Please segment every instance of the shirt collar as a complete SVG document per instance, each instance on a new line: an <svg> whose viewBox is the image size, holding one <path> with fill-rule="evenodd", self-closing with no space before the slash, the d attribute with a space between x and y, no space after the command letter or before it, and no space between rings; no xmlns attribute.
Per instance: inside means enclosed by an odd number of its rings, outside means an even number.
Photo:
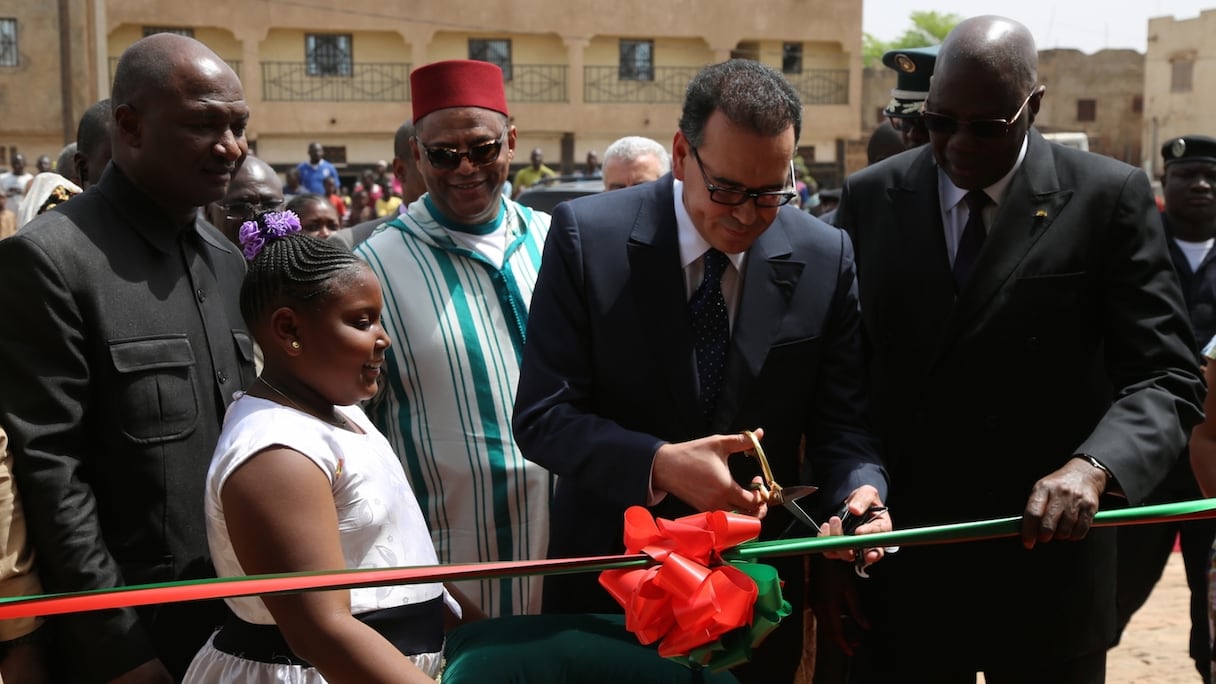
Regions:
<svg viewBox="0 0 1216 684"><path fill-rule="evenodd" d="M683 200L683 186L682 181L673 177L673 187L674 209L677 223L679 247L682 269L687 269L689 265L701 257L712 247L702 236L695 226L688 212ZM742 267L747 251L727 255L737 272L742 272Z"/></svg>
<svg viewBox="0 0 1216 684"><path fill-rule="evenodd" d="M188 228L175 225L174 221L155 205L150 197L130 180L118 165L112 162L107 167L98 183L98 189L138 235L162 253L174 253L183 230L193 230L204 241L222 251L231 252L236 248L218 230L206 223L199 210L195 210L193 224Z"/></svg>
<svg viewBox="0 0 1216 684"><path fill-rule="evenodd" d="M994 206L999 206L1013 176L1024 162L1028 147L1029 134L1024 137L1016 162L1005 175L994 183L984 188L984 192L988 195ZM949 178L942 168L938 166L939 189L941 204L944 211L952 211L964 198L968 191L957 187Z"/></svg>

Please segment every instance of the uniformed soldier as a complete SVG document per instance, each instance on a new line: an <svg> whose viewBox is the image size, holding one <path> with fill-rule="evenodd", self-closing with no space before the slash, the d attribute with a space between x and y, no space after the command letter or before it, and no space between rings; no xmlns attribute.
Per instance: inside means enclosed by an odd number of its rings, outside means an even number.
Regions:
<svg viewBox="0 0 1216 684"><path fill-rule="evenodd" d="M1201 348L1216 336L1216 252L1212 249L1216 232L1216 138L1191 134L1167 141L1162 147L1165 169L1162 180L1165 208L1162 217L1172 261L1184 295L1197 348ZM1216 521L1199 521L1120 528L1116 611L1120 635L1135 611L1143 605L1159 579L1178 538L1191 594L1189 653L1206 684L1211 684L1210 650L1207 595L1209 556L1216 533ZM1189 454L1183 453L1170 475L1145 503L1154 504L1202 498L1191 468Z"/></svg>
<svg viewBox="0 0 1216 684"><path fill-rule="evenodd" d="M898 76L896 87L891 90L892 99L884 109L884 113L889 119L893 127L900 131L904 142L905 149L911 149L927 143L929 139L921 114L926 100L939 46L935 46L890 50L882 56L882 64L896 71Z"/></svg>

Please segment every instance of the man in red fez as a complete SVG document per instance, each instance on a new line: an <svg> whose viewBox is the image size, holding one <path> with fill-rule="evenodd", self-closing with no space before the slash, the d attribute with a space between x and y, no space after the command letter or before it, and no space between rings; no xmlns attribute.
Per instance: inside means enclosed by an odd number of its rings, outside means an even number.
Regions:
<svg viewBox="0 0 1216 684"><path fill-rule="evenodd" d="M409 142L427 191L407 211L381 228L355 250L377 274L384 292L383 325L395 343L388 351L384 390L368 412L402 459L427 520L441 563L537 559L546 557L551 479L547 470L524 459L512 438L510 422L530 301L550 217L502 197L516 143L516 131L509 121L502 72L498 66L482 61L452 60L421 66L410 75L416 135ZM460 588L490 616L539 612L541 580L538 576L463 584Z"/></svg>

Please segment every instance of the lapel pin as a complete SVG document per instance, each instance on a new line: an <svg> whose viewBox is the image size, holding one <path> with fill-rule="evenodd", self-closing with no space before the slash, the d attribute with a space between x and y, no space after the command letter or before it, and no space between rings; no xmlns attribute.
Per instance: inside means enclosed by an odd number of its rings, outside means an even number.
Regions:
<svg viewBox="0 0 1216 684"><path fill-rule="evenodd" d="M1047 212L1041 209L1036 211L1035 216L1037 218L1046 218L1047 216Z"/></svg>

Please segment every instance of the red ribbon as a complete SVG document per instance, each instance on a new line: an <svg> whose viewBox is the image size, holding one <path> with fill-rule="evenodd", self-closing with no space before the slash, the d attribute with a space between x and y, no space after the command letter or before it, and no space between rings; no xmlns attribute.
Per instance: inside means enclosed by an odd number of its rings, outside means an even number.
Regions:
<svg viewBox="0 0 1216 684"><path fill-rule="evenodd" d="M609 570L601 573L599 581L626 611L626 626L645 645L661 640L658 653L664 657L681 656L700 646L713 642L729 631L752 623L753 609L758 592L755 582L743 572L722 562L720 552L758 537L761 527L761 521L754 517L720 511L692 515L673 520L652 517L647 509L635 505L627 510L625 516L625 542L628 554L645 553L659 564L646 568Z"/></svg>

